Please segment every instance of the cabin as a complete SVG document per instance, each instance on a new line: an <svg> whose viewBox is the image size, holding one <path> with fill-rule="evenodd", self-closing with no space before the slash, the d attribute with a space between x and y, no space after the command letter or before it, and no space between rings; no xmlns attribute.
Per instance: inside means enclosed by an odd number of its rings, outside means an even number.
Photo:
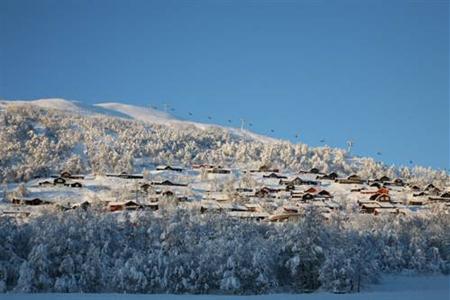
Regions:
<svg viewBox="0 0 450 300"><path fill-rule="evenodd" d="M374 215L397 215L399 212L397 208L375 208L374 211Z"/></svg>
<svg viewBox="0 0 450 300"><path fill-rule="evenodd" d="M151 185L155 185L172 186L178 186L183 187L187 186L187 184L175 183L172 182L168 180L163 180L165 181L155 182L151 182Z"/></svg>
<svg viewBox="0 0 450 300"><path fill-rule="evenodd" d="M243 205L247 208L247 210L250 212L261 212L262 210L261 206L258 204L248 203Z"/></svg>
<svg viewBox="0 0 450 300"><path fill-rule="evenodd" d="M49 181L42 181L44 182L39 182L38 185L40 186L44 186L53 185L53 183Z"/></svg>
<svg viewBox="0 0 450 300"><path fill-rule="evenodd" d="M70 187L77 188L81 188L82 186L83 185L79 182L73 182L75 183L71 183L70 186Z"/></svg>
<svg viewBox="0 0 450 300"><path fill-rule="evenodd" d="M303 193L302 199L303 201L312 200L316 197L312 194L310 193L305 193L304 195Z"/></svg>
<svg viewBox="0 0 450 300"><path fill-rule="evenodd" d="M66 179L65 179L61 177L57 177L59 178L55 178L53 181L54 186L55 185L60 185L58 184L62 185L66 184Z"/></svg>
<svg viewBox="0 0 450 300"><path fill-rule="evenodd" d="M73 207L70 208L74 209L78 209L79 208L85 210L86 210L91 206L90 202L86 201L82 201L84 202L77 203L71 206Z"/></svg>
<svg viewBox="0 0 450 300"><path fill-rule="evenodd" d="M342 184L360 184L364 183L364 179L363 181L358 175L353 174L344 179L336 179L335 181Z"/></svg>
<svg viewBox="0 0 450 300"><path fill-rule="evenodd" d="M275 173L271 173L268 175L263 175L263 178L270 178L281 179L285 179L288 177L281 175L279 175Z"/></svg>
<svg viewBox="0 0 450 300"><path fill-rule="evenodd" d="M285 212L292 213L298 213L299 211L299 207L291 206L284 206L283 209Z"/></svg>
<svg viewBox="0 0 450 300"><path fill-rule="evenodd" d="M239 187L235 189L236 192L241 193L248 193L246 192L250 193L254 191L253 190L252 188L245 188Z"/></svg>
<svg viewBox="0 0 450 300"><path fill-rule="evenodd" d="M445 192L441 194L440 197L429 197L429 200L433 201L446 202L450 202L450 192Z"/></svg>
<svg viewBox="0 0 450 300"><path fill-rule="evenodd" d="M382 193L377 193L372 195L371 195L369 199L372 200L380 202L390 202L391 198L388 194Z"/></svg>
<svg viewBox="0 0 450 300"><path fill-rule="evenodd" d="M204 199L218 201L230 201L232 200L229 194L224 192L210 192L203 195Z"/></svg>
<svg viewBox="0 0 450 300"><path fill-rule="evenodd" d="M418 193L414 193L413 196L414 197L422 197L427 195L429 194L423 191L422 191Z"/></svg>
<svg viewBox="0 0 450 300"><path fill-rule="evenodd" d="M39 205L50 204L50 202L42 200L39 198L13 198L12 201L13 204L22 205L38 206Z"/></svg>
<svg viewBox="0 0 450 300"><path fill-rule="evenodd" d="M211 168L213 169L208 169L207 172L209 174L230 174L231 172L232 171L228 169L218 168Z"/></svg>
<svg viewBox="0 0 450 300"><path fill-rule="evenodd" d="M106 174L106 177L116 177L124 179L143 179L143 174L129 174L126 172L122 172L119 174L112 174L110 173Z"/></svg>
<svg viewBox="0 0 450 300"><path fill-rule="evenodd" d="M364 213L372 214L376 211L374 210L381 207L380 206L379 203L375 202L366 202L368 203L363 203L361 206L361 212Z"/></svg>
<svg viewBox="0 0 450 300"><path fill-rule="evenodd" d="M329 180L336 180L338 178L338 174L334 172L321 176L317 176L316 179Z"/></svg>
<svg viewBox="0 0 450 300"><path fill-rule="evenodd" d="M420 187L416 185L412 185L411 187L410 185L410 189L413 191L421 191L421 188Z"/></svg>
<svg viewBox="0 0 450 300"><path fill-rule="evenodd" d="M427 191L431 191L436 189L436 187L432 184L428 184L425 188L424 190Z"/></svg>
<svg viewBox="0 0 450 300"><path fill-rule="evenodd" d="M148 191L151 186L150 184L146 183L145 183L141 185L140 188L142 191L147 192L148 192Z"/></svg>
<svg viewBox="0 0 450 300"><path fill-rule="evenodd" d="M318 185L318 181L304 180L299 177L297 177L295 178L291 181L292 184L297 185Z"/></svg>
<svg viewBox="0 0 450 300"><path fill-rule="evenodd" d="M411 199L407 201L408 205L415 206L423 206L425 203L426 202L422 199Z"/></svg>
<svg viewBox="0 0 450 300"><path fill-rule="evenodd" d="M295 185L291 183L290 183L286 185L285 191L290 191L295 190Z"/></svg>
<svg viewBox="0 0 450 300"><path fill-rule="evenodd" d="M311 168L308 173L315 174L319 174L320 172L318 168Z"/></svg>
<svg viewBox="0 0 450 300"><path fill-rule="evenodd" d="M260 212L240 211L230 211L226 214L230 217L248 220L261 221L267 219L269 216L270 215L264 212Z"/></svg>
<svg viewBox="0 0 450 300"><path fill-rule="evenodd" d="M372 183L368 186L373 187L381 188L382 186L383 185L378 182L374 182Z"/></svg>
<svg viewBox="0 0 450 300"><path fill-rule="evenodd" d="M332 197L331 193L326 190L322 190L316 194L316 197L323 198L333 198L333 195Z"/></svg>
<svg viewBox="0 0 450 300"><path fill-rule="evenodd" d="M169 171L182 172L183 170L182 168L178 167L176 167L168 165L159 165L161 166L157 166L156 169L158 171Z"/></svg>
<svg viewBox="0 0 450 300"><path fill-rule="evenodd" d="M282 214L278 214L272 215L268 217L268 221L273 222L278 222L297 221L301 218L301 214L299 213L280 213Z"/></svg>
<svg viewBox="0 0 450 300"><path fill-rule="evenodd" d="M383 176L379 178L378 181L383 182L389 182L392 180L387 176Z"/></svg>
<svg viewBox="0 0 450 300"><path fill-rule="evenodd" d="M119 202L112 202L108 203L108 210L112 212L116 211L131 210L136 210L141 209L144 207L143 206L134 201L130 200L129 201Z"/></svg>
<svg viewBox="0 0 450 300"><path fill-rule="evenodd" d="M66 171L64 171L60 173L60 177L65 178L71 178L71 173Z"/></svg>
<svg viewBox="0 0 450 300"><path fill-rule="evenodd" d="M279 192L279 189L275 189L267 187L264 187L255 192L255 197L262 198L270 196L272 193L276 193Z"/></svg>
<svg viewBox="0 0 450 300"><path fill-rule="evenodd" d="M60 173L59 177L67 179L77 179L81 180L84 179L84 175L77 175L71 174L71 173L67 171L64 171Z"/></svg>
<svg viewBox="0 0 450 300"><path fill-rule="evenodd" d="M215 201L201 201L200 211L202 214L206 212L220 212L222 209L220 205Z"/></svg>
<svg viewBox="0 0 450 300"><path fill-rule="evenodd" d="M318 191L316 188L312 187L308 188L308 189L304 191L304 193L308 193L313 194L317 193Z"/></svg>
<svg viewBox="0 0 450 300"><path fill-rule="evenodd" d="M400 186L404 186L405 184L403 180L399 178L396 178L392 183L393 185Z"/></svg>
<svg viewBox="0 0 450 300"><path fill-rule="evenodd" d="M175 196L175 193L169 190L167 190L161 193L163 194L160 194L164 197L171 197Z"/></svg>
<svg viewBox="0 0 450 300"><path fill-rule="evenodd" d="M261 166L256 170L250 170L250 172L269 172L278 173L279 171L279 169L277 168L271 168L271 167L267 165L263 165Z"/></svg>

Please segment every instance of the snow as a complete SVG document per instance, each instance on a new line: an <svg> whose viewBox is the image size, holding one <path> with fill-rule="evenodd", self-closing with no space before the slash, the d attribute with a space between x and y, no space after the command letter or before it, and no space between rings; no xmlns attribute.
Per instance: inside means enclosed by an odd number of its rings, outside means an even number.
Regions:
<svg viewBox="0 0 450 300"><path fill-rule="evenodd" d="M182 129L193 126L204 131L211 128L220 128L229 131L232 135L251 140L262 142L276 142L280 140L257 134L247 130L242 130L237 128L225 127L219 125L202 123L178 119L170 114L147 107L136 106L114 102L109 102L90 105L77 101L68 100L57 98L47 98L49 99L25 100L20 100L0 101L0 108L8 104L29 104L37 106L44 109L55 109L63 111L89 115L96 114L109 115L107 116L136 120L151 124L155 124L169 126Z"/></svg>
<svg viewBox="0 0 450 300"><path fill-rule="evenodd" d="M56 299L81 300L154 300L172 300L185 299L192 300L196 299L207 300L223 300L227 299L236 300L240 299L257 300L292 299L323 300L347 299L354 300L399 300L403 299L414 300L446 300L450 299L450 276L385 276L379 285L374 285L360 293L350 294L336 294L320 292L309 294L277 294L261 295L241 296L219 295L182 295L160 294L0 294L0 299L9 300L52 300Z"/></svg>

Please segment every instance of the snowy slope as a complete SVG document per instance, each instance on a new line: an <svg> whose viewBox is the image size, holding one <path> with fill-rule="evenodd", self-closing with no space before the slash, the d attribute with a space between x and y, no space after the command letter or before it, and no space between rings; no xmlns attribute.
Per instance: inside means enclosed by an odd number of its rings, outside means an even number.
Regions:
<svg viewBox="0 0 450 300"><path fill-rule="evenodd" d="M242 130L235 128L225 127L213 124L208 124L184 120L180 120L170 114L147 107L143 107L126 104L111 102L102 103L91 105L85 104L81 102L68 100L57 98L47 98L49 99L28 100L30 101L22 100L0 101L0 108L8 104L29 104L37 106L44 109L54 109L63 111L89 115L98 114L106 115L112 117L116 117L136 120L151 124L157 124L182 129L189 126L193 126L201 130L206 130L210 128L220 128L228 131L233 135L240 138L262 142L275 142L279 140L251 132L247 130Z"/></svg>

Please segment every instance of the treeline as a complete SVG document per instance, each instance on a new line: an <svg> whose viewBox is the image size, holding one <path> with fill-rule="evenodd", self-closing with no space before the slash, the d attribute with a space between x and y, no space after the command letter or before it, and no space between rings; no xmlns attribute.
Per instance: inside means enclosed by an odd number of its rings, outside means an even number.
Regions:
<svg viewBox="0 0 450 300"><path fill-rule="evenodd" d="M342 213L333 214L330 220L325 221L312 207L298 223L273 224L246 222L219 215L204 215L180 209L162 210L160 214L145 212L110 214L102 213L94 208L64 212L50 211L25 223L13 218L0 217L0 291L5 292L65 292L170 293L216 293L249 294L276 292L309 292L319 289L335 292L357 292L367 284L376 282L382 273L389 272L448 273L450 269L450 218L443 213L435 212L428 214L400 218L364 216Z"/></svg>

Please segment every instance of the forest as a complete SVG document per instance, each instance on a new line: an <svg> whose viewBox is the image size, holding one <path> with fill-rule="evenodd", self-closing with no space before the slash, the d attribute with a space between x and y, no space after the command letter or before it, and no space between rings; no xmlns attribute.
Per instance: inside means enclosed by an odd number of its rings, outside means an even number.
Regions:
<svg viewBox="0 0 450 300"><path fill-rule="evenodd" d="M369 283L376 283L382 274L390 273L433 274L450 274L450 219L445 212L438 210L406 217L382 216L376 218L342 211L333 214L326 222L312 206L298 222L278 224L237 220L221 214L206 214L168 206L156 214L147 211L106 214L95 205L90 208L62 211L52 208L42 215L23 222L17 218L0 217L0 292L35 292L200 293L251 294L285 292L309 292L320 290L341 293L358 292Z"/></svg>

